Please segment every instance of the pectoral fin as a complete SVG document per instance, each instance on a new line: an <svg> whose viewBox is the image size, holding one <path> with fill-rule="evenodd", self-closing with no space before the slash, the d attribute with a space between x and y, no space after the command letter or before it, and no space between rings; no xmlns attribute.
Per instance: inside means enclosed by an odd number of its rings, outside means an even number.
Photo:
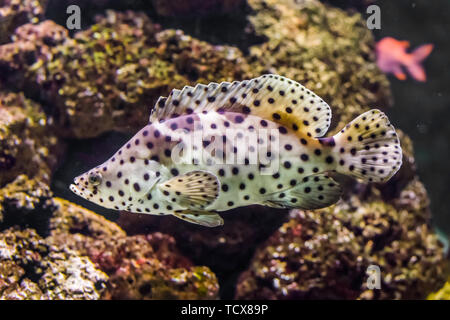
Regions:
<svg viewBox="0 0 450 320"><path fill-rule="evenodd" d="M165 196L171 199L175 199L180 206L186 207L186 209L200 210L213 203L218 196L219 192L219 186L220 182L216 176L206 171L202 171L192 171L182 175L173 178L157 185Z"/></svg>

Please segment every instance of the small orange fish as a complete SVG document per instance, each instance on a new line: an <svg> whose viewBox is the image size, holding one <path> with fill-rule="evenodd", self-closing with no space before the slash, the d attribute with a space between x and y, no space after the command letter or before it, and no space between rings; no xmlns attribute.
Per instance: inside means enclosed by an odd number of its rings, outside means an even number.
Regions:
<svg viewBox="0 0 450 320"><path fill-rule="evenodd" d="M407 53L406 51L410 46L409 41L400 41L390 37L385 37L376 44L377 60L377 64L382 71L386 73L392 73L400 80L406 80L406 75L403 71L402 67L405 67L410 75L416 80L422 82L426 81L426 76L425 71L421 64L421 63L431 52L434 46L431 44L422 45L417 48L411 53Z"/></svg>

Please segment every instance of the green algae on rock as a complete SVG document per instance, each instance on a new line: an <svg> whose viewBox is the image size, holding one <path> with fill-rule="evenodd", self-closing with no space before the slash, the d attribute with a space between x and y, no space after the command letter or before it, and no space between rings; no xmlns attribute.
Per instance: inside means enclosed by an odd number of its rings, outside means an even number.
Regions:
<svg viewBox="0 0 450 320"><path fill-rule="evenodd" d="M0 299L64 299L165 298L216 299L218 294L218 286L216 277L207 267L195 266L176 250L174 239L166 235L156 233L145 236L127 236L124 231L114 223L86 209L62 199L54 198L47 185L37 180L30 180L26 175L21 175L0 190L0 213L3 218L0 223Z"/></svg>
<svg viewBox="0 0 450 320"><path fill-rule="evenodd" d="M103 298L110 299L218 299L218 285L216 277L207 267L193 266L191 262L177 253L174 240L169 236L157 233L145 236L144 235L112 239L106 242L94 243L89 249L91 258L103 269L107 270L109 276L108 289Z"/></svg>
<svg viewBox="0 0 450 320"><path fill-rule="evenodd" d="M166 94L175 87L181 87L194 81L231 80L242 75L246 65L239 50L222 46L213 46L185 35L180 31L165 31L158 33L158 26L153 24L145 15L132 13L116 13L109 11L106 16L87 30L78 32L74 38L68 38L62 44L55 46L39 46L39 51L43 50L49 54L33 54L38 60L27 68L15 75L23 85L21 89L34 96L37 89L51 108L48 112L54 120L62 135L83 138L96 136L109 130L117 130L130 131L134 128L144 125L151 109L159 96ZM0 52L13 52L20 51L13 46L23 44L23 40L0 47ZM0 54L0 63L13 70L11 54Z"/></svg>
<svg viewBox="0 0 450 320"><path fill-rule="evenodd" d="M444 274L445 260L441 245L427 224L427 213L421 209L408 211L404 209L397 209L379 199L370 200L363 202L355 196L347 201L325 209L306 212L301 211L293 212L291 220L285 224L268 240L266 244L258 249L248 270L242 274L237 288L236 299L291 299L295 298L314 299L322 298L335 299L416 299L425 298L427 293L437 289L445 280ZM371 265L378 265L381 270L381 290L370 290L366 287L367 269Z"/></svg>
<svg viewBox="0 0 450 320"><path fill-rule="evenodd" d="M28 23L38 23L43 17L48 0L5 0L0 3L0 44L5 43L10 41L10 36L18 26Z"/></svg>
<svg viewBox="0 0 450 320"><path fill-rule="evenodd" d="M0 282L9 281L8 285L0 286L0 299L98 299L105 286L107 276L101 271L96 269L91 261L85 257L78 256L76 252L55 246L51 246L32 229L23 229L11 228L0 232L0 265L6 264L10 266L5 272L0 274ZM10 273L15 276L9 277Z"/></svg>
<svg viewBox="0 0 450 320"><path fill-rule="evenodd" d="M11 181L19 174L26 174L32 177L36 177L45 182L49 182L51 177L51 172L56 164L58 155L63 151L57 138L48 127L48 121L46 116L43 111L41 106L34 102L25 98L23 94L0 92L0 186Z"/></svg>
<svg viewBox="0 0 450 320"><path fill-rule="evenodd" d="M52 199L55 210L53 212L49 220L48 225L52 238L58 235L77 234L81 234L96 239L96 238L111 237L125 237L126 235L124 231L114 223L95 213L80 206L63 199L56 197Z"/></svg>
<svg viewBox="0 0 450 320"><path fill-rule="evenodd" d="M450 300L450 281L447 281L441 289L435 292L430 294L427 298L429 300Z"/></svg>
<svg viewBox="0 0 450 320"><path fill-rule="evenodd" d="M287 218L287 211L256 206L251 206L244 209L235 209L223 216L225 222L223 227L211 229L196 225L179 223L177 218L168 216L162 217L147 215L138 215L126 212L122 212L117 222L129 234L145 234L157 231L173 236L177 242L177 246L184 255L197 262L208 266L216 274L220 281L221 291L231 291L238 273L248 264L255 249L277 229ZM254 222L258 221L257 227Z"/></svg>
<svg viewBox="0 0 450 320"><path fill-rule="evenodd" d="M26 75L45 61L47 61L52 58L51 49L52 47L63 43L68 37L68 31L63 27L49 20L36 24L26 24L21 26L16 29L12 37L13 42L8 43L0 46L0 68L1 72L0 77L1 83L6 87L18 90L25 88L29 97L34 94L33 84L27 80Z"/></svg>
<svg viewBox="0 0 450 320"><path fill-rule="evenodd" d="M19 175L15 180L4 187L0 189L0 229L17 225L33 225L37 229L46 229L46 221L51 215L55 207L51 200L51 192L48 185L38 180L29 179L26 175Z"/></svg>

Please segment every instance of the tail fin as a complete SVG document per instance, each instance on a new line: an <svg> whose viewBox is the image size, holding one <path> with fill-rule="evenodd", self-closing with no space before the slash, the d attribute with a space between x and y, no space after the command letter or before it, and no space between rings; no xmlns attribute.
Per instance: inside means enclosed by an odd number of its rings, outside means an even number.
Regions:
<svg viewBox="0 0 450 320"><path fill-rule="evenodd" d="M361 179L366 182L386 182L397 172L402 163L402 152L398 138L394 128L390 123L387 117L383 112L374 109L364 113L356 118L337 134L334 137L336 145L335 152L335 158L339 160L336 168L337 172Z"/></svg>
<svg viewBox="0 0 450 320"><path fill-rule="evenodd" d="M426 81L426 76L425 71L422 65L421 64L424 59L430 54L433 49L433 45L431 44L426 44L421 46L416 49L411 53L412 59L410 63L407 66L408 71L414 79L415 79L422 82Z"/></svg>

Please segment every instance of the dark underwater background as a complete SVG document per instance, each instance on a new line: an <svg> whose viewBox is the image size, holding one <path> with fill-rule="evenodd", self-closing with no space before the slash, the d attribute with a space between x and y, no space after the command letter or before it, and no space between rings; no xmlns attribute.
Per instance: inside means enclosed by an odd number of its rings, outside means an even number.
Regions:
<svg viewBox="0 0 450 320"><path fill-rule="evenodd" d="M414 48L424 43L432 43L436 47L424 64L428 78L426 83L418 83L411 79L400 81L394 77L390 77L395 106L389 111L393 122L408 133L414 142L415 154L417 164L418 174L427 187L431 201L431 208L434 225L450 236L450 199L448 195L450 183L449 164L450 151L449 147L450 131L449 119L450 95L449 85L450 79L450 41L448 41L448 33L450 29L450 1L382 1L379 4L382 11L382 30L374 33L377 39L387 36L411 41L411 47Z"/></svg>
<svg viewBox="0 0 450 320"><path fill-rule="evenodd" d="M340 1L327 1L343 8L350 8L355 9L364 14L368 2L378 5L381 10L381 30L372 30L375 37L378 41L384 37L393 37L399 40L408 40L411 44L411 50L420 45L426 43L434 44L434 49L432 53L424 62L427 78L426 83L420 83L409 77L404 81L398 80L392 74L389 78L391 84L394 106L389 111L392 120L397 126L405 131L413 140L418 173L427 187L431 201L431 209L433 213L433 224L448 235L450 234L450 199L448 195L450 180L448 161L450 154L449 148L450 128L448 123L450 100L450 91L448 85L450 81L450 41L448 41L448 33L450 29L450 1L430 1L422 0L414 1L404 0L392 1L381 1Z"/></svg>

